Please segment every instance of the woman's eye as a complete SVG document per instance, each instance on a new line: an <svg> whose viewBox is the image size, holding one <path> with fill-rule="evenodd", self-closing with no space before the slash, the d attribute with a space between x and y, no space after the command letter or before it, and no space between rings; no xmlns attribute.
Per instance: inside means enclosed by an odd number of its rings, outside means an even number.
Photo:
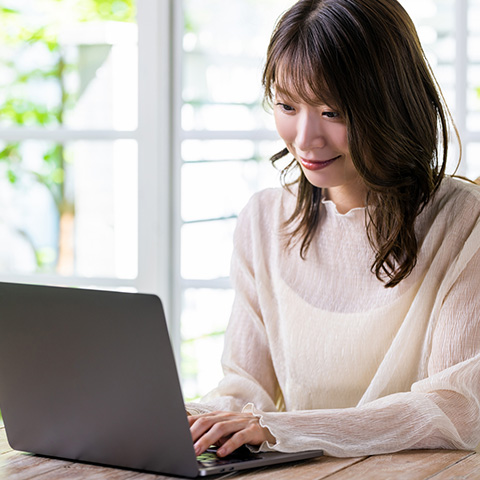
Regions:
<svg viewBox="0 0 480 480"><path fill-rule="evenodd" d="M340 116L338 112L330 111L326 111L322 113L322 115L328 118L338 118Z"/></svg>
<svg viewBox="0 0 480 480"><path fill-rule="evenodd" d="M286 104L282 103L277 103L277 107L278 105L280 108L286 112L293 112L294 110L294 108Z"/></svg>

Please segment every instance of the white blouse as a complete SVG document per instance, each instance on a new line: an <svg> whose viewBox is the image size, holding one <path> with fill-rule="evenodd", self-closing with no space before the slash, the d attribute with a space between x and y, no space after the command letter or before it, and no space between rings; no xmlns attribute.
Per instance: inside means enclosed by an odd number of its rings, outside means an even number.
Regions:
<svg viewBox="0 0 480 480"><path fill-rule="evenodd" d="M355 456L386 453L413 448L445 448L474 449L480 440L480 188L448 176L433 199L417 219L416 229L420 247L417 264L412 274L394 288L385 288L370 270L374 256L365 232L365 208L354 209L342 216L331 201L322 201L322 222L304 261L300 257L298 244L288 250L282 225L295 208L295 195L283 189L268 189L254 196L238 218L231 275L236 292L231 318L227 329L222 360L225 376L221 383L199 403L186 405L189 413L201 413L217 410L249 411L258 416L262 425L269 428L276 440L274 445L266 443L260 449L289 452L319 448L334 456Z"/></svg>

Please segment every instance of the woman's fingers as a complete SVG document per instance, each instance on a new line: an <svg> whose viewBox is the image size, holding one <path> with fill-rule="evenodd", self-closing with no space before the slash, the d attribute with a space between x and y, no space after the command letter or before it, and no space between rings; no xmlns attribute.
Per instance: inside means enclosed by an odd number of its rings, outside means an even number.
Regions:
<svg viewBox="0 0 480 480"><path fill-rule="evenodd" d="M189 417L189 421L196 454L199 455L212 445L222 446L218 451L219 456L224 456L229 454L246 443L258 445L262 443L266 440L271 440L272 437L267 429L261 427L256 417L248 413L224 412L213 412L215 413L193 416Z"/></svg>
<svg viewBox="0 0 480 480"><path fill-rule="evenodd" d="M261 436L261 432L262 428L259 424L255 425L252 424L247 426L243 429L235 433L229 438L226 441L217 451L218 456L222 457L228 455L233 452L237 449L246 444L261 444L266 439Z"/></svg>
<svg viewBox="0 0 480 480"><path fill-rule="evenodd" d="M245 419L233 418L229 416L221 415L213 417L209 416L204 418L199 418L194 424L191 429L196 454L198 455L203 452L212 445L216 445L220 443L225 443L225 440L238 431L243 429L245 426Z"/></svg>
<svg viewBox="0 0 480 480"><path fill-rule="evenodd" d="M229 414L226 412L214 412L210 413L201 415L193 416L189 418L190 428L193 440L195 442L203 435L210 430L213 426L217 424L225 421L229 418Z"/></svg>

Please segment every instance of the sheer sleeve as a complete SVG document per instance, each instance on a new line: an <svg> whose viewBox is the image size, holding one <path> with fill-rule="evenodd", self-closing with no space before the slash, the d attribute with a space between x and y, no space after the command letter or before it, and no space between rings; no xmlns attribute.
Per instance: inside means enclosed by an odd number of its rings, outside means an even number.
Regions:
<svg viewBox="0 0 480 480"><path fill-rule="evenodd" d="M252 402L264 411L275 411L281 395L271 358L268 339L257 294L255 266L259 260L253 245L256 241L252 234L252 216L256 216L255 209L251 208L251 202L242 212L238 220L234 238L234 250L231 266L231 279L235 288L235 298L230 319L226 332L222 365L225 376L217 387L203 398L200 403L190 403L186 405L188 413L197 414L218 410L233 411L241 411L247 403Z"/></svg>
<svg viewBox="0 0 480 480"><path fill-rule="evenodd" d="M478 292L480 265L480 255L478 251L460 275L444 300L433 335L427 378L413 384L410 392L395 393L354 408L271 413L262 411L251 404L249 410L261 418L262 425L267 426L277 439L275 447L263 445L261 449L272 449L288 452L310 449L324 449L325 453L334 456L355 456L388 453L405 449L436 448L474 449L480 441L480 323L479 319L480 299Z"/></svg>
<svg viewBox="0 0 480 480"><path fill-rule="evenodd" d="M204 398L200 404L187 404L187 410L193 414L216 410L249 411L260 418L260 423L271 431L276 440L275 445L263 444L259 449L289 452L322 448L328 455L343 457L386 453L415 448L440 448L473 449L480 441L480 296L477 291L480 278L480 226L476 225L474 208L477 203L477 192L471 212L459 219L458 209L439 209L449 200L444 196L435 213L438 217L430 230L435 244L429 239L433 259L444 265L446 269L429 269L425 275L430 281L423 291L429 297L419 296L409 308L409 334L394 344L396 354L401 353L409 337L419 339L421 352L414 351L421 359L412 359L412 371L408 368L408 381L390 394L380 392L347 408L322 408L304 392L312 409L294 408L287 391L295 389L296 380L279 352L285 347L275 336L277 306L294 298L279 298L269 282L277 273L270 265L276 266L272 246L278 239L280 220L272 220L276 211L282 211L272 194L262 198L262 203L250 203L238 219L231 273L236 293L232 314L226 335L223 362L225 376L219 386ZM380 384L395 385L395 369L383 368ZM306 381L317 378L314 365L320 365L322 360L303 365L295 364L296 368L307 369ZM345 235L342 239L344 251L356 252L357 238ZM294 269L299 278L305 276L303 264L293 260L285 266ZM461 204L465 213L465 198L460 197L448 202L448 206ZM344 338L339 337L330 352L344 348ZM321 251L337 259L336 244L330 240L332 251ZM359 260L361 252L352 256L350 265ZM282 403L281 384L283 389L287 408ZM394 362L398 355L391 354L388 360ZM283 252L277 247L278 258L283 257ZM297 362L297 357L290 356L288 361ZM309 275L307 288L311 287L312 279ZM295 311L289 308L288 315L296 315ZM427 333L422 327L428 323ZM446 224L449 236L445 237Z"/></svg>

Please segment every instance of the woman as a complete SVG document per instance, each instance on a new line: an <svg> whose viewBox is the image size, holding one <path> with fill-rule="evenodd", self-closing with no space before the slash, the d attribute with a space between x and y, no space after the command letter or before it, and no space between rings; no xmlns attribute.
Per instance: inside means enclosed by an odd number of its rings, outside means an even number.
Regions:
<svg viewBox="0 0 480 480"><path fill-rule="evenodd" d="M253 197L238 219L232 268L236 297L226 337L223 361L225 376L219 386L198 404L187 405L196 452L201 453L211 444L221 445L220 457L246 443L264 450L292 451L320 449L335 457L377 454L415 448L475 448L480 441L480 300L477 290L480 274L480 193L476 186L445 175L448 141L447 113L409 17L396 0L301 0L281 17L270 42L264 74L265 97L273 106L276 126L287 148L272 158L276 161L290 153L294 158L284 171L285 188L266 190ZM295 173L299 179L286 182Z"/></svg>

